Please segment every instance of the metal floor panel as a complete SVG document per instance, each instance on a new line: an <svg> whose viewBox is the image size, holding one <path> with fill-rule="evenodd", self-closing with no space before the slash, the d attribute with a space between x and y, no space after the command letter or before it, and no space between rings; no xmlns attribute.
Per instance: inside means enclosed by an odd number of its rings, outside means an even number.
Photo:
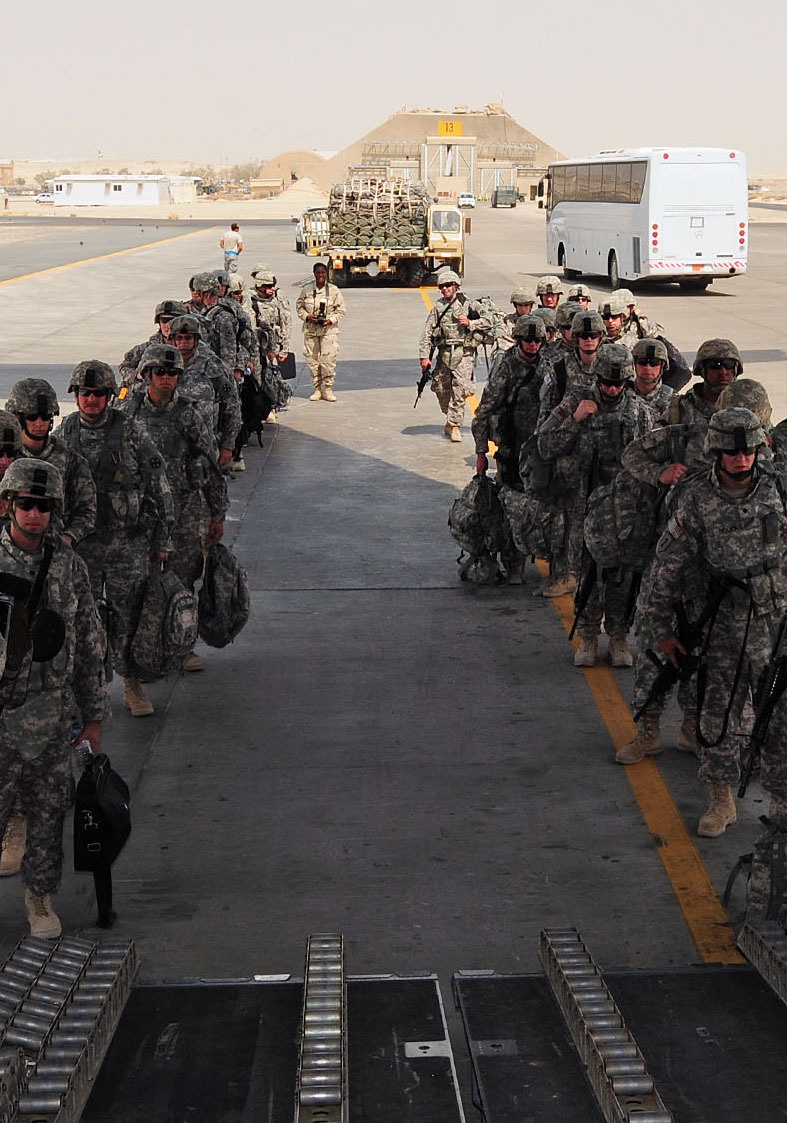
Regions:
<svg viewBox="0 0 787 1123"><path fill-rule="evenodd" d="M605 972L603 977L641 1051L666 1104L680 1123L740 1123L748 1119L787 1120L787 1009L755 971L747 967L702 967L664 972ZM479 1104L487 1123L591 1123L602 1118L543 976L482 974L455 975L454 987L471 1054Z"/></svg>
<svg viewBox="0 0 787 1123"><path fill-rule="evenodd" d="M279 982L144 986L134 988L82 1118L82 1123L184 1123L292 1123L303 989L301 980ZM463 1123L437 979L432 977L347 979L348 1021L349 1100L351 1123Z"/></svg>

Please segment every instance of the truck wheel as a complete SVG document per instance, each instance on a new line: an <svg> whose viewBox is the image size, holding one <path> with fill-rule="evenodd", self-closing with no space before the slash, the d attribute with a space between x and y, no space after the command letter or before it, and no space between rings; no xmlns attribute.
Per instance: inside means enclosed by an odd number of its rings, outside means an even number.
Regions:
<svg viewBox="0 0 787 1123"><path fill-rule="evenodd" d="M345 269L334 269L329 266L328 273L328 280L336 285L336 287L341 288L345 287L347 282L347 274Z"/></svg>
<svg viewBox="0 0 787 1123"><path fill-rule="evenodd" d="M617 259L615 251L611 251L608 260L608 276L610 287L614 290L620 286L620 277Z"/></svg>
<svg viewBox="0 0 787 1123"><path fill-rule="evenodd" d="M426 273L424 265L419 261L411 261L408 266L407 276L408 278L407 282L410 287L421 287Z"/></svg>

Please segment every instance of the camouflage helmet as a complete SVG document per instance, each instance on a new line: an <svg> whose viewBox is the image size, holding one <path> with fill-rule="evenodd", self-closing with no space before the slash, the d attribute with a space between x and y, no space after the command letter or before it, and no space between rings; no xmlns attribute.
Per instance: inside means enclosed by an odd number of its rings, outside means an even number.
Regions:
<svg viewBox="0 0 787 1123"><path fill-rule="evenodd" d="M563 294L563 287L562 283L558 277L546 275L542 277L538 280L536 290L537 296L548 294Z"/></svg>
<svg viewBox="0 0 787 1123"><path fill-rule="evenodd" d="M56 391L48 382L42 379L28 378L17 381L12 387L5 407L12 413L25 415L44 414L51 418L60 413Z"/></svg>
<svg viewBox="0 0 787 1123"><path fill-rule="evenodd" d="M744 368L738 348L732 341L725 339L712 339L703 342L698 350L693 363L692 372L695 377L704 378L704 365L706 361L716 359L733 359L737 361L737 375L741 374Z"/></svg>
<svg viewBox="0 0 787 1123"><path fill-rule="evenodd" d="M634 379L634 369L631 353L627 347L621 344L608 344L600 348L592 364L591 371L596 377L609 382L621 383L627 379Z"/></svg>
<svg viewBox="0 0 787 1123"><path fill-rule="evenodd" d="M167 344L154 344L147 346L138 367L138 376L144 376L147 370L158 369L180 373L184 370L183 359L180 352L175 346Z"/></svg>
<svg viewBox="0 0 787 1123"><path fill-rule="evenodd" d="M598 311L601 316L610 315L608 316L628 315L628 302L622 294L622 290L617 290L599 302Z"/></svg>
<svg viewBox="0 0 787 1123"><path fill-rule="evenodd" d="M7 454L5 450L10 450L13 456L20 455L23 449L22 430L17 418L9 411L0 409L0 455Z"/></svg>
<svg viewBox="0 0 787 1123"><path fill-rule="evenodd" d="M556 314L555 309L543 307L539 307L534 309L532 314L541 318L544 324L546 329L556 330Z"/></svg>
<svg viewBox="0 0 787 1123"><path fill-rule="evenodd" d="M540 316L533 313L518 317L514 325L512 334L515 339L527 342L546 342L547 334L544 319Z"/></svg>
<svg viewBox="0 0 787 1123"><path fill-rule="evenodd" d="M63 480L60 470L50 462L31 457L22 456L11 463L0 481L0 500L15 495L26 494L53 499L58 506L63 504Z"/></svg>
<svg viewBox="0 0 787 1123"><path fill-rule="evenodd" d="M269 269L261 267L258 272L252 274L254 281L255 287L275 286L277 282L274 274Z"/></svg>
<svg viewBox="0 0 787 1123"><path fill-rule="evenodd" d="M513 291L510 298L510 303L514 304L519 303L525 303L536 304L537 295L534 290L524 285L518 285Z"/></svg>
<svg viewBox="0 0 787 1123"><path fill-rule="evenodd" d="M709 453L714 451L727 452L742 452L751 451L766 443L766 436L758 418L751 410L741 407L729 407L712 413L705 439L705 451Z"/></svg>
<svg viewBox="0 0 787 1123"><path fill-rule="evenodd" d="M439 270L437 277L437 284L439 288L441 285L452 284L461 285L461 281L457 273L453 270L446 268Z"/></svg>
<svg viewBox="0 0 787 1123"><path fill-rule="evenodd" d="M639 361L647 361L651 363L658 361L667 366L669 362L669 358L666 346L660 339L644 338L637 341L632 350L632 356L635 363Z"/></svg>
<svg viewBox="0 0 787 1123"><path fill-rule="evenodd" d="M228 292L232 294L233 293L243 292L245 288L245 282L243 277L239 274L229 274Z"/></svg>
<svg viewBox="0 0 787 1123"><path fill-rule="evenodd" d="M97 359L82 361L74 368L68 388L68 393L75 392L81 388L108 389L113 396L119 393L113 370L109 365Z"/></svg>
<svg viewBox="0 0 787 1123"><path fill-rule="evenodd" d="M202 294L218 295L220 284L214 272L202 272L194 275L190 283L192 291Z"/></svg>
<svg viewBox="0 0 787 1123"><path fill-rule="evenodd" d="M558 329L570 329L572 324L574 315L583 311L581 305L575 301L568 300L559 304L555 310L555 322Z"/></svg>
<svg viewBox="0 0 787 1123"><path fill-rule="evenodd" d="M620 287L615 291L618 296L623 299L627 307L635 305L636 301L633 292L627 288Z"/></svg>
<svg viewBox="0 0 787 1123"><path fill-rule="evenodd" d="M255 280L260 274L267 273L271 273L270 267L263 263L258 263L250 270L250 274Z"/></svg>
<svg viewBox="0 0 787 1123"><path fill-rule="evenodd" d="M154 319L154 323L158 324L163 316L173 318L187 313L186 305L183 302L175 300L165 300L156 305Z"/></svg>
<svg viewBox="0 0 787 1123"><path fill-rule="evenodd" d="M571 325L571 335L573 339L581 334L590 332L599 333L603 335L605 331L604 323L599 313L588 310L582 310L574 315Z"/></svg>
<svg viewBox="0 0 787 1123"><path fill-rule="evenodd" d="M170 329L170 334L173 339L176 333L191 334L199 339L202 335L200 324L200 318L193 314L189 313L177 317L171 322Z"/></svg>
<svg viewBox="0 0 787 1123"><path fill-rule="evenodd" d="M719 396L717 403L717 411L734 407L741 407L749 410L756 415L762 426L767 430L771 426L772 408L768 394L764 386L757 381L749 378L740 378L724 388Z"/></svg>
<svg viewBox="0 0 787 1123"><path fill-rule="evenodd" d="M568 300L576 300L580 298L585 298L590 299L591 295L589 287L582 283L577 283L570 286L567 294Z"/></svg>
<svg viewBox="0 0 787 1123"><path fill-rule="evenodd" d="M220 270L214 270L213 273L219 285L226 287L229 285L230 275L226 270L218 269ZM200 291L206 291L205 289Z"/></svg>

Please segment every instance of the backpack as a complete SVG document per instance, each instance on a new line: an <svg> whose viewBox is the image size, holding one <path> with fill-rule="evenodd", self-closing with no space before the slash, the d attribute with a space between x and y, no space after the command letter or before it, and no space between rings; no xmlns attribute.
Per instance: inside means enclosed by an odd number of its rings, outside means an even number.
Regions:
<svg viewBox="0 0 787 1123"><path fill-rule="evenodd" d="M267 364L262 374L262 392L271 403L267 413L272 409L285 409L292 395L292 389L288 382L284 380L277 365Z"/></svg>
<svg viewBox="0 0 787 1123"><path fill-rule="evenodd" d="M723 906L727 907L737 875L747 868L745 921L758 930L764 923L775 922L783 927L787 918L787 828L785 824L772 821L763 815L760 820L765 829L755 842L753 852L740 857L729 876L722 899Z"/></svg>
<svg viewBox="0 0 787 1123"><path fill-rule="evenodd" d="M627 470L621 470L612 482L594 489L589 496L584 525L584 539L590 554L601 569L616 569L622 567L628 570L641 573L652 558L658 536L660 498L665 491L637 480Z"/></svg>
<svg viewBox="0 0 787 1123"><path fill-rule="evenodd" d="M211 647L221 648L233 641L245 625L249 617L251 604L246 572L231 551L218 542L211 547L206 559L204 575L198 601L199 636Z"/></svg>
<svg viewBox="0 0 787 1123"><path fill-rule="evenodd" d="M151 573L146 582L141 613L131 647L131 659L141 677L149 681L162 677L179 669L183 661L192 650L198 636L197 601L193 593L188 590L173 571L158 570Z"/></svg>
<svg viewBox="0 0 787 1123"><path fill-rule="evenodd" d="M542 505L534 496L504 485L499 488L499 497L505 512L512 540L518 551L526 556L549 558L549 545L546 534L548 524Z"/></svg>
<svg viewBox="0 0 787 1123"><path fill-rule="evenodd" d="M497 493L496 485L488 475L475 476L454 501L449 512L448 525L452 536L463 551L458 560L460 567L460 578L480 584L492 584L502 579L495 555L507 546L507 531L504 511ZM464 553L470 556L464 559Z"/></svg>

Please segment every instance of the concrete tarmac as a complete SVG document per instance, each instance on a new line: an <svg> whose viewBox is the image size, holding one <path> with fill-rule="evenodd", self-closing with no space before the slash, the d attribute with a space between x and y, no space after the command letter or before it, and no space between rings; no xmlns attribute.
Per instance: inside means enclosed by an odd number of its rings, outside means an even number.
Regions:
<svg viewBox="0 0 787 1123"><path fill-rule="evenodd" d="M576 925L601 966L671 967L714 959L714 945L701 947L665 864L665 840L653 826L662 812L682 822L688 837L674 846L708 882L715 901L737 856L750 848L767 805L756 783L739 809L739 824L715 841L693 835L705 800L692 756L671 750L633 771L658 780L655 810L644 808L631 771L615 765L613 740L631 684L631 671L576 671L556 605L541 596L543 574L529 566L522 587L461 585L446 520L451 502L475 471L470 430L459 447L442 438L442 416L428 390L414 411L417 345L432 292L369 285L349 288L335 404L308 402L310 386L301 362L292 404L245 453L247 471L232 482L226 537L248 570L253 602L251 621L232 646L219 651L199 647L207 669L151 685L156 715L136 721L124 711L117 681L103 747L133 789L133 834L114 871L118 937L136 940L145 981L300 972L309 932L343 931L350 973L436 971L447 995L451 973L462 968L537 971L538 931L547 926ZM190 274L222 265L213 229L183 232L122 254L98 244L95 260L62 261L62 242L51 247L52 272L42 270L48 238L36 239L29 270L17 242L19 279L0 282L0 402L16 377L38 374L51 379L63 400L72 365L92 356L117 364L126 348L150 335L156 301L184 297ZM711 335L736 339L752 374L772 390L777 418L787 413L784 301L780 300L787 240L783 225L752 230L751 273L693 297L654 287L640 293L642 306L689 356ZM531 206L497 212L482 206L474 213L465 289L505 304L515 283L546 273L542 218ZM292 305L313 264L293 252L290 225L249 228L242 272L261 260L271 265ZM63 886L55 902L66 931L95 935L91 878L72 871L68 828ZM0 956L27 932L19 878L0 881ZM717 947L729 951L734 933L721 917ZM664 741L672 746L678 718L670 712ZM588 280L599 298L609 289L596 277ZM298 320L292 347L301 358Z"/></svg>

